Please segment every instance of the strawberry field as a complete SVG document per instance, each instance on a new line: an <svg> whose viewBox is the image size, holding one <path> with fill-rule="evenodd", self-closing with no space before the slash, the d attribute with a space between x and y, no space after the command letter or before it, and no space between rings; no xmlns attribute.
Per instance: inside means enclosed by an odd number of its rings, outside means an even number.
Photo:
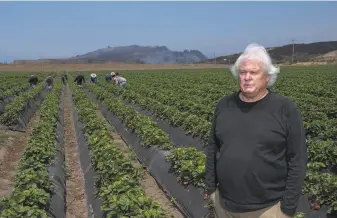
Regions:
<svg viewBox="0 0 337 218"><path fill-rule="evenodd" d="M0 74L1 79L0 86L0 123L2 131L25 131L34 113L39 112L39 121L28 137L27 144L17 163L9 194L0 196L0 217L66 217L73 201L68 201L68 196L73 190L67 186L75 172L68 163L66 156L68 141L64 136L69 127L63 124L65 119L71 119L73 127L72 140L76 143L77 155L73 160L78 163L81 172L78 176L78 186L82 188L82 197L74 198L81 206L87 208L86 217L205 217L211 213L211 204L203 199L205 156L214 108L218 100L227 95L236 92L239 88L230 72L224 69L206 69L204 70L161 70L120 72L127 80L127 89L122 89L105 80L105 74L110 72L95 72L98 76L98 84L87 83L91 72L80 73L85 76L86 82L81 88L72 81L80 72L68 72L68 82L64 86L61 81L61 73L37 73L40 83L33 89L28 84L28 73ZM307 174L300 203L298 209L297 217L337 217L337 66L321 66L293 67L283 67L276 83L271 89L294 100L300 109L305 125L309 158ZM155 179L157 186L151 188L166 198L154 198L143 175L149 175ZM49 75L55 77L52 91L46 91L43 81Z"/></svg>

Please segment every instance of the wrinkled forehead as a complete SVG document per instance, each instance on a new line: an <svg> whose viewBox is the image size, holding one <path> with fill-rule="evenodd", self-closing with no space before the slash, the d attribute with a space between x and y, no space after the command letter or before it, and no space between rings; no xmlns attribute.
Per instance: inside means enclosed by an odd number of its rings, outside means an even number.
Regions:
<svg viewBox="0 0 337 218"><path fill-rule="evenodd" d="M257 59L247 59L249 58L242 60L240 64L239 69L241 71L262 71L263 69L263 65L261 61Z"/></svg>

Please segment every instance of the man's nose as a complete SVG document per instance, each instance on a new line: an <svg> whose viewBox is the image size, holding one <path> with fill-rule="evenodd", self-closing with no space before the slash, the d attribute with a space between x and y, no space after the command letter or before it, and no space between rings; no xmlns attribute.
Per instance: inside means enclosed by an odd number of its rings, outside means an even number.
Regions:
<svg viewBox="0 0 337 218"><path fill-rule="evenodd" d="M244 77L245 80L250 80L251 78L251 77L250 73L246 73Z"/></svg>

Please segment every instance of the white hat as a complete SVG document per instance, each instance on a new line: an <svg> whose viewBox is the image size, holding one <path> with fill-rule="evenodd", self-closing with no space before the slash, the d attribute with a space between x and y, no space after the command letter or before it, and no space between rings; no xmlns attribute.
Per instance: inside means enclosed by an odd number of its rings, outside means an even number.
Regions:
<svg viewBox="0 0 337 218"><path fill-rule="evenodd" d="M94 78L97 76L94 72L93 74L92 72L91 77L95 77Z"/></svg>

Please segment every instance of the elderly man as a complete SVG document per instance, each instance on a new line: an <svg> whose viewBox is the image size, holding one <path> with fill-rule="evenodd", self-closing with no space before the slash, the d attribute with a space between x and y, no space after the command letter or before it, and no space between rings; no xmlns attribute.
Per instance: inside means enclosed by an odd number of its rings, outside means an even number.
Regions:
<svg viewBox="0 0 337 218"><path fill-rule="evenodd" d="M305 132L300 112L295 103L288 98L272 92L268 87L275 83L279 69L273 66L269 55L263 47L256 44L250 44L237 60L231 70L234 77L238 80L241 90L221 99L217 104L210 134L206 164L206 174L205 183L207 188L205 195L206 200L210 196L213 201L215 216L223 218L282 218L294 216L297 207L306 173L307 155ZM219 157L217 160L217 152L219 152Z"/></svg>

